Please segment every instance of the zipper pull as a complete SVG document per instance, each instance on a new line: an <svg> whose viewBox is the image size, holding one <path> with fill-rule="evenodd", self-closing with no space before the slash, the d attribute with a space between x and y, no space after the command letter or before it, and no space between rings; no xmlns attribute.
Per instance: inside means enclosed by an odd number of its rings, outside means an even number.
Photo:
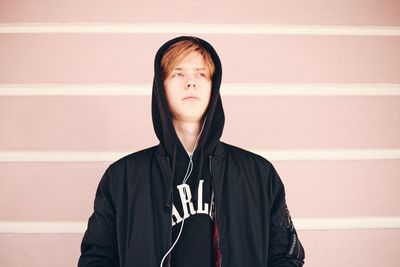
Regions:
<svg viewBox="0 0 400 267"><path fill-rule="evenodd" d="M168 186L167 190L168 190L165 198L164 205L170 208L172 207L172 203L173 185L173 179L172 174L169 157L168 156L166 157L167 161L167 170L169 175L168 176L167 186Z"/></svg>
<svg viewBox="0 0 400 267"><path fill-rule="evenodd" d="M212 177L212 155L209 155L209 168L210 174Z"/></svg>

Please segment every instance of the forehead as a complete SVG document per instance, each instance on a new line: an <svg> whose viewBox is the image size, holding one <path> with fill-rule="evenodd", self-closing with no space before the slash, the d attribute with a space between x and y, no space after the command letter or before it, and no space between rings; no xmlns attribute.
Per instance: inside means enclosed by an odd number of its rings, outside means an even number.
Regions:
<svg viewBox="0 0 400 267"><path fill-rule="evenodd" d="M175 64L174 68L194 67L199 68L204 68L204 64L205 64L203 55L198 52L194 52L191 52L183 57L180 61Z"/></svg>

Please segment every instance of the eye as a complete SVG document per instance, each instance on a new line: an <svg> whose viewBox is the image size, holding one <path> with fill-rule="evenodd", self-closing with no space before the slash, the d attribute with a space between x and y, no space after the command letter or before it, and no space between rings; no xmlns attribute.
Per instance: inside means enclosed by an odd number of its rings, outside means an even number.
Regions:
<svg viewBox="0 0 400 267"><path fill-rule="evenodd" d="M183 77L183 74L178 72L179 73L173 73L171 77Z"/></svg>

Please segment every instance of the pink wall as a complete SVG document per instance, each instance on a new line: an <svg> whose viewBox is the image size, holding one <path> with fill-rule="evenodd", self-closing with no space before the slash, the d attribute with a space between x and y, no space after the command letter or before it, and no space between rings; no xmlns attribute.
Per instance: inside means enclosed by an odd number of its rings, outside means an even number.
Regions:
<svg viewBox="0 0 400 267"><path fill-rule="evenodd" d="M71 230L69 222L77 222L84 226L91 213L96 186L106 167L119 157L98 160L99 153L76 160L68 160L68 153L103 152L128 153L156 144L150 113L150 97L153 57L158 47L168 39L179 34L167 31L163 33L106 32L105 24L118 28L122 22L136 29L143 23L156 23L169 26L191 23L210 23L215 26L246 27L251 30L252 24L276 30L278 34L212 33L213 27L197 35L211 42L220 54L224 69L223 83L247 90L250 83L271 88L287 85L294 89L293 93L277 95L266 90L250 96L233 96L228 90L222 95L227 121L222 140L245 148L261 152L274 163L286 186L288 204L306 251L306 267L345 267L400 266L400 175L400 2L396 0L353 0L245 1L170 1L166 2L144 1L25 1L1 0L0 5L0 266L14 267L25 266L74 266L77 262L83 230ZM139 84L148 89L143 95L126 94L102 95L102 89ZM358 224L341 227L323 226L317 222L321 218L333 221L359 218ZM78 32L46 33L45 26L56 24L65 30L68 25L77 26ZM87 95L66 95L57 90L62 87L74 89L78 85ZM35 230L35 225L42 222L56 227L61 224L66 226L55 231L47 229ZM38 152L61 155L59 160L39 159ZM368 225L362 218L382 218L387 224ZM348 88L347 94L326 93L325 85L331 88ZM84 33L83 22L94 23L97 33ZM20 33L5 28L10 25L15 27L32 26ZM13 157L14 153L25 156L32 152L29 162ZM297 26L306 26L306 31L302 35L295 32ZM328 150L334 159L324 159L322 155ZM336 27L338 34L327 33L331 27ZM325 90L325 96L318 93L314 88ZM290 33L282 32L285 25L291 29ZM20 88L29 89L21 94L17 93ZM347 156L353 150L360 154ZM85 85L95 90L91 94ZM365 93L372 87L375 93ZM394 88L389 95L386 88ZM307 157L316 151L313 159ZM380 26L376 32L372 26ZM38 90L48 90L43 94Z"/></svg>

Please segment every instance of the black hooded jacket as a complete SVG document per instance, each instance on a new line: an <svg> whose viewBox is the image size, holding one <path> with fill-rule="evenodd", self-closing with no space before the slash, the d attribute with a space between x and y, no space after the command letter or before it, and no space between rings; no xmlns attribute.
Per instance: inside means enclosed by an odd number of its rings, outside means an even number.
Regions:
<svg viewBox="0 0 400 267"><path fill-rule="evenodd" d="M132 267L136 266L153 267L160 266L162 258L172 245L172 228L171 224L173 193L173 181L177 158L184 149L174 129L163 88L161 57L170 46L179 41L189 39L199 44L209 52L215 65L215 72L213 76L211 97L202 131L193 158L198 160L197 173L192 174L193 178L200 180L205 171L211 177L212 187L215 194L215 217L219 252L221 259L217 266L231 267L238 266L266 267L303 266L304 251L291 220L286 204L284 187L278 174L270 162L258 155L220 141L224 125L224 113L219 91L221 82L222 70L218 55L210 44L196 37L182 36L169 41L158 50L155 60L155 71L152 95L152 114L154 130L160 142L159 145L128 155L111 164L105 172L100 182L95 196L94 211L88 222L88 226L82 241L78 267ZM166 260L162 267L169 266L170 261ZM197 198L195 189L193 199Z"/></svg>

